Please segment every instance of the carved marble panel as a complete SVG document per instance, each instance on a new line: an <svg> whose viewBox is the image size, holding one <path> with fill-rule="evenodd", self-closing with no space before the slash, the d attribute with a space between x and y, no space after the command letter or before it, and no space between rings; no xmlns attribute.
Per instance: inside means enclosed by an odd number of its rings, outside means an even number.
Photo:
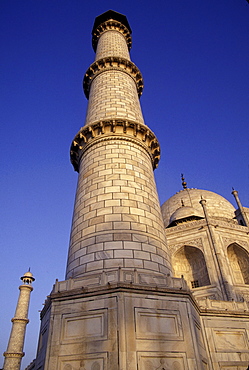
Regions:
<svg viewBox="0 0 249 370"><path fill-rule="evenodd" d="M170 354L158 352L141 352L139 353L138 354L138 369L141 370L185 370L189 369L187 364L186 357L185 353Z"/></svg>
<svg viewBox="0 0 249 370"><path fill-rule="evenodd" d="M80 358L81 357L75 358L70 358L70 355L67 359L63 359L60 363L60 365L59 369L62 370L107 370L107 357L105 353L104 354L100 354L94 355L96 354L85 355Z"/></svg>
<svg viewBox="0 0 249 370"><path fill-rule="evenodd" d="M176 244L171 245L169 242L169 247L172 254L173 254L182 247L187 246L193 246L198 248L203 249L203 243L202 238L194 238L196 239L187 240L183 242Z"/></svg>
<svg viewBox="0 0 249 370"><path fill-rule="evenodd" d="M246 332L246 330L241 330L243 329L238 330L234 329L235 330L226 330L222 329L222 330L213 329L213 335L215 348L217 352L235 352L249 350L248 345L248 340Z"/></svg>
<svg viewBox="0 0 249 370"><path fill-rule="evenodd" d="M243 370L247 369L248 365L248 362L247 361L245 362L240 361L239 363L237 362L232 362L229 364L225 364L219 363L220 369L223 370Z"/></svg>
<svg viewBox="0 0 249 370"><path fill-rule="evenodd" d="M69 341L76 340L76 341L84 339L84 341L88 340L92 340L107 339L107 309L91 311L88 313L84 313L80 315L74 314L63 315L63 320L62 341Z"/></svg>
<svg viewBox="0 0 249 370"><path fill-rule="evenodd" d="M168 310L160 309L155 309L135 308L136 337L139 339L151 339L160 340L164 339L181 340L183 339L182 326L179 311Z"/></svg>
<svg viewBox="0 0 249 370"><path fill-rule="evenodd" d="M205 349L204 340L203 341L203 336L200 323L196 321L194 317L193 318L193 319L195 331L196 336L198 344L204 349Z"/></svg>

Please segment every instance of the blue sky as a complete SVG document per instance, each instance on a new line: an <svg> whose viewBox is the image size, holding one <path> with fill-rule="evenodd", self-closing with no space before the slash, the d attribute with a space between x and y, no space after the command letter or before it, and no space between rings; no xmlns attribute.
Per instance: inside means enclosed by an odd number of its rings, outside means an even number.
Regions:
<svg viewBox="0 0 249 370"><path fill-rule="evenodd" d="M39 324L39 311L56 278L63 281L64 277L72 213L77 177L69 161L69 150L72 139L84 122L87 102L82 91L82 79L85 71L95 58L91 45L91 32L94 18L108 9L113 9L126 15L133 32L132 59L142 72L145 86L141 101L145 122L157 134L161 147L161 160L155 173L161 203L181 189L180 173L184 173L189 187L194 187L215 191L234 203L230 187L236 188L244 205L249 207L249 67L249 5L246 0L176 0L134 1L36 0L0 0L1 56L0 114L1 166L1 270L2 274L1 295L1 353L6 347L18 294L19 277L30 267L36 279L32 295L25 347L26 355L23 360L22 369L35 357Z"/></svg>

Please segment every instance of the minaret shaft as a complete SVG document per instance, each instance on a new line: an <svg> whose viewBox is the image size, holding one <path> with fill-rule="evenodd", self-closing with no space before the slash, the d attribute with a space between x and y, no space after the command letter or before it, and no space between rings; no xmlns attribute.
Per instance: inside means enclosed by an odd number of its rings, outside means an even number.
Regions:
<svg viewBox="0 0 249 370"><path fill-rule="evenodd" d="M130 57L128 48L126 40L123 34L118 31L114 30L109 30L104 32L103 32L99 38L98 43L95 60L96 61L103 58L112 56L124 58L130 61Z"/></svg>
<svg viewBox="0 0 249 370"><path fill-rule="evenodd" d="M110 69L96 76L92 82L86 120L86 124L90 124L97 121L114 118L127 119L135 121L139 123L144 123L137 93L136 84L132 77L125 72L117 70Z"/></svg>
<svg viewBox="0 0 249 370"><path fill-rule="evenodd" d="M166 274L170 272L170 267L162 218L153 172L159 159L160 151L158 142L154 134L144 123L139 100L143 86L141 73L129 57L130 38L129 27L111 19L101 24L96 24L93 33L93 43L96 47L96 59L86 72L83 85L89 101L85 125L76 136L72 144L71 153L72 162L79 175L70 242L66 278L79 276L83 274L118 268L137 268L152 272Z"/></svg>

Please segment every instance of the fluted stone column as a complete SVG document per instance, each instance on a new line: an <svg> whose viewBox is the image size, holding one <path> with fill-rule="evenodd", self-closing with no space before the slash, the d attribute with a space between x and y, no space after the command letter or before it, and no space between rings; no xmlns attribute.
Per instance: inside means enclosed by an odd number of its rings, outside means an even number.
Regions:
<svg viewBox="0 0 249 370"><path fill-rule="evenodd" d="M130 61L129 50L131 46L131 31L126 17L113 11L109 11L96 18L92 33L93 37L93 46L96 53L96 59L86 72L83 83L84 91L89 101L85 124L77 134L71 146L71 160L74 167L79 174L70 241L66 278L75 277L100 271L106 271L118 268L134 268L152 273L167 274L171 270L169 261L164 229L153 171L157 166L160 155L159 144L154 134L144 122L139 100L143 87L143 80L139 69Z"/></svg>
<svg viewBox="0 0 249 370"><path fill-rule="evenodd" d="M12 328L7 349L4 353L5 359L4 363L3 370L19 370L21 365L21 360L24 355L23 349L26 329L26 326L29 321L28 318L28 311L31 291L33 290L32 283L35 280L33 276L30 272L26 272L21 278L23 284L19 286L20 293L16 309L14 318L12 318Z"/></svg>

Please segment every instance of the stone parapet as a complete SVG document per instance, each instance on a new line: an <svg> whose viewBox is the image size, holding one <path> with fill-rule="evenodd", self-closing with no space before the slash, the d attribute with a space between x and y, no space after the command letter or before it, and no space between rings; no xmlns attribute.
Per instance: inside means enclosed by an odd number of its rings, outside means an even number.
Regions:
<svg viewBox="0 0 249 370"><path fill-rule="evenodd" d="M96 273L93 272L89 274L86 273L82 276L78 278L71 278L67 280L59 282L60 281L56 281L52 293L55 293L72 290L81 288L84 289L96 287L102 287L107 285L120 283L129 284L133 284L137 286L152 287L169 288L179 290L185 290L189 291L186 282L183 278L176 278L168 275L162 274L158 274L141 271L138 269L133 269L117 268L108 271L104 271Z"/></svg>
<svg viewBox="0 0 249 370"><path fill-rule="evenodd" d="M236 313L241 312L239 313L243 312L247 317L249 314L248 310L249 306L249 303L245 301L244 302L228 301L218 300L214 300L207 298L205 299L198 299L198 303L200 307L201 310L210 311L210 312L214 311L218 311L222 312L227 311L227 312L229 316L236 315Z"/></svg>
<svg viewBox="0 0 249 370"><path fill-rule="evenodd" d="M75 137L71 146L70 157L71 155L71 161L76 171L79 171L79 166L82 155L89 147L98 142L110 139L123 140L137 143L137 144L145 149L151 158L153 169L157 168L160 157L160 148L159 143L154 133L145 125L135 122L127 120L115 119L97 122L89 125L82 127Z"/></svg>
<svg viewBox="0 0 249 370"><path fill-rule="evenodd" d="M144 87L142 75L137 66L131 61L124 58L113 56L109 56L104 58L103 58L96 61L89 67L85 74L83 82L83 87L85 95L88 100L89 96L90 88L93 79L102 72L109 70L114 70L121 71L128 74L135 81L137 88L137 92L140 97Z"/></svg>

